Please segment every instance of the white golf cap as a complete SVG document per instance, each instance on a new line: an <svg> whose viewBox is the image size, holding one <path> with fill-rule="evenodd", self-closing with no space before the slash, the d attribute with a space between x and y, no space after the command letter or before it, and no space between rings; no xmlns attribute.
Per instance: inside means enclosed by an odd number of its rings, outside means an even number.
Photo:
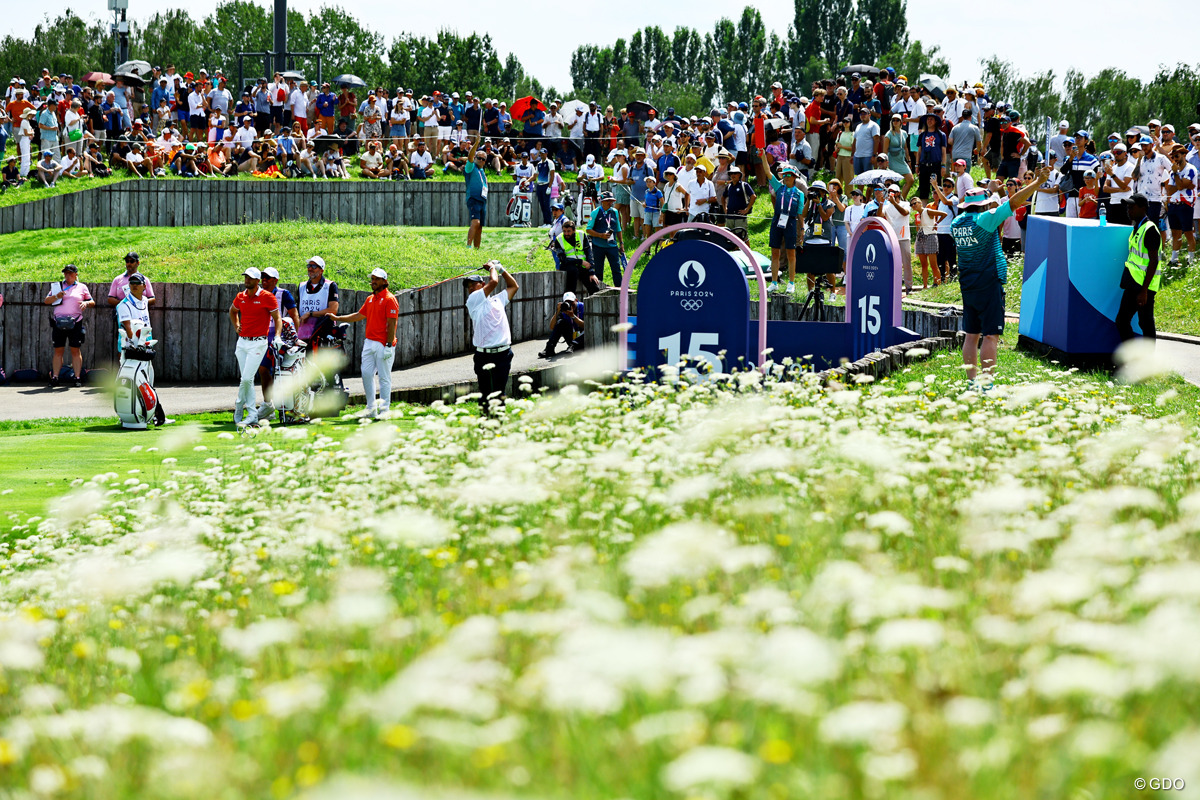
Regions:
<svg viewBox="0 0 1200 800"><path fill-rule="evenodd" d="M251 278L257 280L261 280L261 272L257 268L251 267L244 270L243 275Z"/></svg>
<svg viewBox="0 0 1200 800"><path fill-rule="evenodd" d="M1068 120L1064 119L1059 122L1059 129L1070 129L1070 124Z"/></svg>
<svg viewBox="0 0 1200 800"><path fill-rule="evenodd" d="M273 267L269 267L262 270L263 276L277 279L280 277L279 273L277 269Z"/></svg>
<svg viewBox="0 0 1200 800"><path fill-rule="evenodd" d="M563 297L563 301L568 301L573 302L577 300L575 293L569 291L564 293Z"/></svg>
<svg viewBox="0 0 1200 800"><path fill-rule="evenodd" d="M326 265L323 258L319 256L313 256L307 261L308 265L316 266L324 270Z"/></svg>
<svg viewBox="0 0 1200 800"><path fill-rule="evenodd" d="M370 277L375 277L385 280L389 279L387 273L384 269L380 268L374 268L370 274Z"/></svg>

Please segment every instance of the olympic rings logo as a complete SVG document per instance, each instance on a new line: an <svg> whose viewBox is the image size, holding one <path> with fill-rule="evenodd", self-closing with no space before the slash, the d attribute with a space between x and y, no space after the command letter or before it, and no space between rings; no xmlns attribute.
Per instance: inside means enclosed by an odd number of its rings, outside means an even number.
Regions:
<svg viewBox="0 0 1200 800"><path fill-rule="evenodd" d="M682 299L680 302L682 308L687 311L698 311L703 305L703 301L699 299Z"/></svg>

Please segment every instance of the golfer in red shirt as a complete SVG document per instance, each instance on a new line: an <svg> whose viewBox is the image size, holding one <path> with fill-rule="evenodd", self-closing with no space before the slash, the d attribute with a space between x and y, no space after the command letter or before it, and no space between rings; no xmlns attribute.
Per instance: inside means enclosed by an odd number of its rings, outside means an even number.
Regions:
<svg viewBox="0 0 1200 800"><path fill-rule="evenodd" d="M386 270L377 267L370 274L371 293L357 313L331 317L336 322L352 322L366 320L361 361L361 371L366 401L366 412L369 417L376 417L388 411L391 397L391 370L395 355L396 337L399 309L395 296L389 290ZM375 377L377 373L379 381L379 397L377 403L375 396Z"/></svg>
<svg viewBox="0 0 1200 800"><path fill-rule="evenodd" d="M239 366L240 380L239 391L235 402L234 421L238 426L253 425L258 421L254 396L254 383L255 375L268 347L268 333L273 320L277 339L282 326L277 299L273 293L260 288L261 272L252 266L244 271L245 290L238 293L229 311L229 316L238 334L235 356Z"/></svg>

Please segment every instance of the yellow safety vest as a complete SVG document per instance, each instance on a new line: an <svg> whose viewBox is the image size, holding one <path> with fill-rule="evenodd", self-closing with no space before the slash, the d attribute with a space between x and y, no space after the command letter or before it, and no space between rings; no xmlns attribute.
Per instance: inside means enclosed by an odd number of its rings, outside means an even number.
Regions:
<svg viewBox="0 0 1200 800"><path fill-rule="evenodd" d="M1125 265L1126 269L1139 286L1144 285L1147 270L1150 263L1149 255L1145 245L1145 237L1149 229L1155 226L1153 222L1147 219L1131 235L1129 239L1129 252ZM1156 271L1148 287L1150 291L1158 292L1161 285L1161 271Z"/></svg>
<svg viewBox="0 0 1200 800"><path fill-rule="evenodd" d="M564 237L560 239L563 250L564 257L570 259L584 259L583 247L579 244L573 245Z"/></svg>

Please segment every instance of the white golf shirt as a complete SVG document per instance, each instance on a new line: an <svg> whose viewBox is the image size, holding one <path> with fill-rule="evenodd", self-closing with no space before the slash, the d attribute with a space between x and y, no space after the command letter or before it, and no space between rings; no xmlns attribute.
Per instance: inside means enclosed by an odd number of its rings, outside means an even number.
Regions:
<svg viewBox="0 0 1200 800"><path fill-rule="evenodd" d="M511 346L511 335L508 318L505 308L509 303L508 291L503 291L488 298L482 289L477 289L468 296L466 307L473 323L472 343L478 349L491 349Z"/></svg>

